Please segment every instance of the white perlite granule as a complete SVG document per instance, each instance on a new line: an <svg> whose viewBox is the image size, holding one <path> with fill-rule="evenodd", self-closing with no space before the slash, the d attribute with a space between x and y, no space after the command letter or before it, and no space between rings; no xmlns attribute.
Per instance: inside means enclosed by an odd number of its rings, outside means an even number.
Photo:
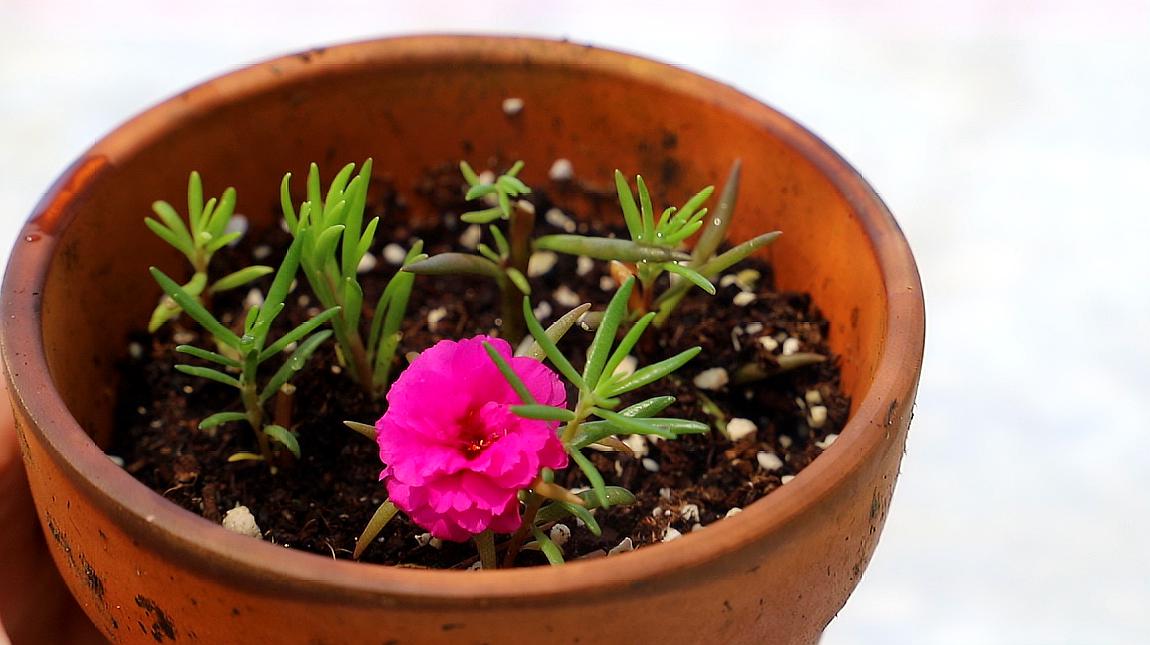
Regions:
<svg viewBox="0 0 1150 645"><path fill-rule="evenodd" d="M262 532L258 526L253 515L248 507L242 505L238 505L226 513L222 521L223 527L233 532L251 537L258 538L262 538Z"/></svg>
<svg viewBox="0 0 1150 645"><path fill-rule="evenodd" d="M383 250L383 257L385 261L392 265L401 265L406 257L406 252L400 245L393 243L389 243Z"/></svg>
<svg viewBox="0 0 1150 645"><path fill-rule="evenodd" d="M529 277L538 277L546 274L554 267L558 259L557 253L549 251L541 251L532 254L529 259L527 273Z"/></svg>
<svg viewBox="0 0 1150 645"><path fill-rule="evenodd" d="M629 435L622 439L622 440L625 445L632 450L635 457L641 458L648 454L649 445L646 439L643 435Z"/></svg>
<svg viewBox="0 0 1150 645"><path fill-rule="evenodd" d="M550 179L554 181L569 181L574 175L572 162L565 158L560 158L555 160L551 166L548 174Z"/></svg>
<svg viewBox="0 0 1150 645"><path fill-rule="evenodd" d="M248 310L262 306L264 302L264 294L257 288L251 288L246 295L244 301L244 307Z"/></svg>
<svg viewBox="0 0 1150 645"><path fill-rule="evenodd" d="M511 116L519 114L524 108L524 102L521 98L515 97L508 97L503 100L502 105L502 110L506 115Z"/></svg>
<svg viewBox="0 0 1150 645"><path fill-rule="evenodd" d="M476 249L482 237L482 228L477 224L470 224L459 237L460 244L464 247L472 250Z"/></svg>
<svg viewBox="0 0 1150 645"><path fill-rule="evenodd" d="M682 520L686 522L698 522L700 518L700 514L698 506L695 504L685 504L679 509L679 513Z"/></svg>
<svg viewBox="0 0 1150 645"><path fill-rule="evenodd" d="M745 292L740 292L733 297L732 302L737 306L746 306L753 302L757 299L753 293Z"/></svg>
<svg viewBox="0 0 1150 645"><path fill-rule="evenodd" d="M669 542L678 539L682 537L682 533L676 529L672 527L668 527L665 532L661 542Z"/></svg>
<svg viewBox="0 0 1150 645"><path fill-rule="evenodd" d="M800 343L799 339L793 337L789 337L782 343L782 354L786 356L792 355L798 352L800 348Z"/></svg>
<svg viewBox="0 0 1150 645"><path fill-rule="evenodd" d="M641 461L643 468L650 472L659 472L660 468L659 464L655 460L648 457L644 457Z"/></svg>
<svg viewBox="0 0 1150 645"><path fill-rule="evenodd" d="M731 419L727 425L727 432L731 440L736 442L757 432L757 427L751 420L736 417Z"/></svg>
<svg viewBox="0 0 1150 645"><path fill-rule="evenodd" d="M563 229L566 233L574 233L577 228L576 222L560 209L554 207L547 210L544 216L545 221L553 226Z"/></svg>
<svg viewBox="0 0 1150 645"><path fill-rule="evenodd" d="M694 377L693 382L695 386L701 389L713 391L718 390L727 385L729 378L727 370L721 367L716 367L705 370Z"/></svg>
<svg viewBox="0 0 1150 645"><path fill-rule="evenodd" d="M611 556L635 550L634 549L633 543L630 537L625 537L617 546L613 547L608 551L607 555Z"/></svg>
<svg viewBox="0 0 1150 645"><path fill-rule="evenodd" d="M247 231L249 227L248 218L241 214L234 214L229 220L225 229L225 235L237 232L241 233L241 237L234 240L227 245L230 246L235 246Z"/></svg>
<svg viewBox="0 0 1150 645"><path fill-rule="evenodd" d="M553 297L557 305L570 309L573 309L581 304L579 296L575 292L565 285L562 285L553 292Z"/></svg>
<svg viewBox="0 0 1150 645"><path fill-rule="evenodd" d="M838 435L833 433L829 434L821 441L816 442L815 445L818 449L824 450L829 447L838 439Z"/></svg>
<svg viewBox="0 0 1150 645"><path fill-rule="evenodd" d="M587 256L579 255L576 260L576 274L583 277L593 270L594 266L594 260Z"/></svg>
<svg viewBox="0 0 1150 645"><path fill-rule="evenodd" d="M817 405L810 408L808 418L808 422L811 427L816 429L821 428L824 426L827 420L827 408L821 405Z"/></svg>
<svg viewBox="0 0 1150 645"><path fill-rule="evenodd" d="M565 546L571 535L571 529L566 525L561 523L557 523L550 529L549 536L552 542L561 547Z"/></svg>
<svg viewBox="0 0 1150 645"><path fill-rule="evenodd" d="M636 357L628 355L623 358L619 364L614 370L612 375L619 377L627 377L634 373L638 365L638 361Z"/></svg>
<svg viewBox="0 0 1150 645"><path fill-rule="evenodd" d="M777 455L771 452L761 451L756 454L756 459L760 467L767 471L775 471L783 467L784 463Z"/></svg>
<svg viewBox="0 0 1150 645"><path fill-rule="evenodd" d="M378 262L375 256L370 253L365 253L357 265L357 274L362 274L370 272L377 266Z"/></svg>

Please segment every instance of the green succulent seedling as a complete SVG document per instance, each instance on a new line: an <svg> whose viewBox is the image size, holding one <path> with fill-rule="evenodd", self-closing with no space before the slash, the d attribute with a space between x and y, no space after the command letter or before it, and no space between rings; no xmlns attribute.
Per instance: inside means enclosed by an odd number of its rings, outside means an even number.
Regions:
<svg viewBox="0 0 1150 645"><path fill-rule="evenodd" d="M227 355L189 345L179 345L176 351L212 363L214 367L184 364L175 366L178 371L237 388L244 410L219 412L201 420L200 429L212 428L226 422L246 420L256 436L259 452L237 452L229 460L263 460L275 471L271 442L281 444L298 458L300 451L297 439L285 424L276 419L268 423L264 407L306 364L309 358L333 332L318 329L337 315L339 307L331 307L270 343L269 334L273 322L284 309L284 303L299 266L302 245L297 238L291 245L277 272L263 304L248 310L241 335L236 334L213 316L193 295L157 268L150 267L151 274L167 295L212 336L219 347L228 349ZM261 365L281 354L287 354L282 364L262 385L259 376Z"/></svg>
<svg viewBox="0 0 1150 645"><path fill-rule="evenodd" d="M495 224L488 227L496 248L480 243L477 247L478 255L463 253L442 253L403 269L425 275L466 274L486 276L497 280L502 296L502 335L516 344L527 335L519 313L519 298L532 293L526 276L531 250L553 250L610 260L633 261L666 261L689 258L686 253L642 242L571 235L552 235L531 239L535 225L535 213L514 207L512 200L532 190L517 177L524 164L519 160L505 173L489 183L484 183L465 160L460 165L461 171L469 186L466 196L468 200L494 198L496 205L461 215L463 221L476 224L490 224L498 220L507 221L508 231L505 235Z"/></svg>
<svg viewBox="0 0 1150 645"><path fill-rule="evenodd" d="M300 264L311 288L325 308L339 308L332 324L342 362L348 366L351 377L373 396L381 396L388 383L400 337L400 330L413 286L414 276L406 271L399 271L391 278L376 305L365 338L362 317L364 313L363 291L358 279L358 268L373 243L379 220L378 216L365 223L364 218L368 185L371 176L372 160L368 158L353 179L355 164L346 164L330 183L326 195L322 192L318 166L311 163L307 180L307 200L295 210L290 193L291 172L286 174L281 183L281 206L289 231L301 244ZM422 241L415 240L402 265L406 267L427 258L422 252Z"/></svg>
<svg viewBox="0 0 1150 645"><path fill-rule="evenodd" d="M708 284L724 271L745 259L757 250L773 242L781 236L780 230L761 234L722 253L717 253L726 236L734 215L741 174L741 161L736 160L732 166L713 217L702 222L703 226L695 228L702 231L686 263L681 268L688 273L678 273L683 279L673 280L671 286L656 297L653 304L657 314L655 321L656 326L663 325L693 284L701 286L697 278L702 278ZM712 286L708 293L715 292Z"/></svg>
<svg viewBox="0 0 1150 645"><path fill-rule="evenodd" d="M483 276L494 279L497 283L502 297L502 335L512 342L518 342L525 334L518 316L518 300L523 295L529 295L531 291L526 275L530 252L530 239L534 230L535 218L533 213L516 207L513 201L522 195L531 193L531 188L517 177L525 164L518 160L507 171L490 182L484 182L466 161L460 161L460 170L469 187L464 198L468 200L494 200L494 206L465 213L460 217L464 222L488 226L495 248L483 243L476 245L478 255L454 252L442 253L404 267L404 271L422 275L466 274ZM499 220L507 222L507 235L493 223Z"/></svg>
<svg viewBox="0 0 1150 645"><path fill-rule="evenodd" d="M675 401L673 396L656 396L619 410L620 396L666 377L684 365L700 352L701 348L695 347L627 374L617 369L634 348L655 317L654 311L638 319L619 341L616 337L627 317L627 305L636 281L630 277L619 288L608 305L589 348L583 370L579 372L559 350L554 339L533 315L529 299L523 298L522 309L526 324L540 351L577 391L576 403L572 409L538 404L525 385L492 346L486 345L487 353L525 404L511 407L513 412L525 418L562 422L566 425L559 435L565 450L589 481L596 504L606 508L612 504L604 479L583 451L593 444L613 448L626 449L618 438L619 434L653 435L668 439L687 434L708 432L709 425L693 421L656 416ZM509 565L533 524L535 515L547 497L538 493L541 487L535 486L528 494L524 526L513 539L507 558ZM562 492L556 501L579 506L578 500L566 499Z"/></svg>
<svg viewBox="0 0 1150 645"><path fill-rule="evenodd" d="M234 243L243 235L240 231L227 232L228 224L234 213L237 192L229 186L219 198L211 198L205 203L200 175L194 171L189 176L187 201L188 213L186 222L171 204L162 200L154 202L152 207L157 219L145 218L145 223L151 231L179 251L188 259L193 271L192 278L181 287L201 304L207 304L213 294L241 286L273 272L271 267L260 265L249 266L229 274L209 284L208 268L213 254L225 246ZM165 296L153 311L148 326L148 331L153 333L168 321L178 317L183 310L172 298Z"/></svg>

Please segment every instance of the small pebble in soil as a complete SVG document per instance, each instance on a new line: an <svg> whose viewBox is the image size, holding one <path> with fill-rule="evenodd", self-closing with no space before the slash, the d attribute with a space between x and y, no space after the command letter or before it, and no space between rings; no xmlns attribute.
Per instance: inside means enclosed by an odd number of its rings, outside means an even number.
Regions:
<svg viewBox="0 0 1150 645"><path fill-rule="evenodd" d="M747 335L752 335L756 334L761 333L764 327L763 323L757 322L751 322L746 325L743 329Z"/></svg>
<svg viewBox="0 0 1150 645"><path fill-rule="evenodd" d="M725 512L724 518L729 518L734 516L742 512L742 508L738 507L734 507Z"/></svg>
<svg viewBox="0 0 1150 645"><path fill-rule="evenodd" d="M253 248L252 255L253 259L258 260L263 260L269 257L272 252L271 246L266 244L261 244Z"/></svg>
<svg viewBox="0 0 1150 645"><path fill-rule="evenodd" d="M533 313L536 319L542 321L549 319L553 312L551 304L546 301L542 301L533 309Z"/></svg>
<svg viewBox="0 0 1150 645"><path fill-rule="evenodd" d="M723 288L731 286L737 284L737 277L733 274L726 274L720 279L719 286Z"/></svg>
<svg viewBox="0 0 1150 645"><path fill-rule="evenodd" d="M786 435L778 435L778 442L781 447L785 449L789 449L793 444L793 440L790 436Z"/></svg>
<svg viewBox="0 0 1150 645"><path fill-rule="evenodd" d="M684 504L679 510L680 518L686 522L699 522L700 516L699 507L695 504Z"/></svg>
<svg viewBox="0 0 1150 645"><path fill-rule="evenodd" d="M619 544L609 550L607 554L608 556L617 555L634 550L633 542L630 537L625 537Z"/></svg>
<svg viewBox="0 0 1150 645"><path fill-rule="evenodd" d="M557 262L558 258L556 253L549 251L541 251L532 254L529 259L527 272L529 277L540 277L550 272Z"/></svg>
<svg viewBox="0 0 1150 645"><path fill-rule="evenodd" d="M196 335L192 332L185 330L180 330L173 333L172 339L174 343L178 345L183 344L193 344L196 339Z"/></svg>
<svg viewBox="0 0 1150 645"><path fill-rule="evenodd" d="M774 352L779 346L779 342L770 336L763 336L758 339L759 344L768 352Z"/></svg>
<svg viewBox="0 0 1150 645"><path fill-rule="evenodd" d="M358 263L356 270L358 274L363 274L372 271L378 264L377 258L372 253L365 253Z"/></svg>
<svg viewBox="0 0 1150 645"><path fill-rule="evenodd" d="M566 525L562 523L557 523L550 529L549 536L552 542L561 547L565 545L571 536L571 529Z"/></svg>
<svg viewBox="0 0 1150 645"><path fill-rule="evenodd" d="M695 523L691 528L691 532L694 532L705 528L704 524L699 523Z"/></svg>
<svg viewBox="0 0 1150 645"><path fill-rule="evenodd" d="M785 485L789 483L794 479L794 475L785 475L780 478L781 484Z"/></svg>
<svg viewBox="0 0 1150 645"><path fill-rule="evenodd" d="M477 224L470 224L459 237L460 244L465 248L472 250L476 249L482 238L482 228Z"/></svg>
<svg viewBox="0 0 1150 645"><path fill-rule="evenodd" d="M594 260L587 256L579 255L576 260L576 273L580 276L584 276L591 272L594 268Z"/></svg>
<svg viewBox="0 0 1150 645"><path fill-rule="evenodd" d="M822 400L821 393L817 390L813 389L807 391L804 396L805 401L808 405L813 406L822 404Z"/></svg>
<svg viewBox="0 0 1150 645"><path fill-rule="evenodd" d="M383 252L383 258L388 263L396 266L401 265L406 257L406 252L399 244L391 243L384 247Z"/></svg>
<svg viewBox="0 0 1150 645"><path fill-rule="evenodd" d="M837 440L838 434L832 433L827 435L824 439L815 443L816 447L820 449L824 450L829 447Z"/></svg>
<svg viewBox="0 0 1150 645"><path fill-rule="evenodd" d="M143 347L140 343L136 342L130 342L128 348L129 354L132 359L140 359L143 355Z"/></svg>
<svg viewBox="0 0 1150 645"><path fill-rule="evenodd" d="M553 297L557 305L565 308L572 309L580 305L580 299L578 295L566 285L562 285L553 292Z"/></svg>
<svg viewBox="0 0 1150 645"><path fill-rule="evenodd" d="M114 464L119 467L123 468L125 464L124 459L116 455L107 455L108 459Z"/></svg>
<svg viewBox="0 0 1150 645"><path fill-rule="evenodd" d="M572 162L565 158L559 158L554 161L549 170L548 175L551 180L556 181L567 181L573 178L574 174Z"/></svg>
<svg viewBox="0 0 1150 645"><path fill-rule="evenodd" d="M136 410L138 414L142 416L147 414L147 408L144 406L138 406Z"/></svg>
<svg viewBox="0 0 1150 645"><path fill-rule="evenodd" d="M823 427L827 420L827 407L820 405L816 405L811 407L808 414L808 424L813 428L818 429Z"/></svg>
<svg viewBox="0 0 1150 645"><path fill-rule="evenodd" d="M629 376L634 373L637 368L638 364L637 358L631 355L626 355L613 372L613 376L622 377Z"/></svg>
<svg viewBox="0 0 1150 645"><path fill-rule="evenodd" d="M563 230L568 233L574 233L577 229L577 225L575 221L560 209L554 207L547 210L544 216L545 221L549 224Z"/></svg>
<svg viewBox="0 0 1150 645"><path fill-rule="evenodd" d="M745 418L736 417L727 422L727 433L733 442L739 441L757 432L758 428L753 422Z"/></svg>
<svg viewBox="0 0 1150 645"><path fill-rule="evenodd" d="M248 230L248 218L241 214L234 214L229 220L225 229L225 234L228 234L238 232L243 236ZM239 237L228 244L228 246L234 246L238 243Z"/></svg>
<svg viewBox="0 0 1150 645"><path fill-rule="evenodd" d="M429 532L426 532L415 535L414 538L419 546L427 546L432 538L431 534Z"/></svg>
<svg viewBox="0 0 1150 645"><path fill-rule="evenodd" d="M754 293L746 292L740 292L734 296L732 300L733 304L744 307L754 302L757 298Z"/></svg>
<svg viewBox="0 0 1150 645"><path fill-rule="evenodd" d="M264 302L264 294L257 288L251 288L247 293L244 300L244 307L248 310L262 306Z"/></svg>
<svg viewBox="0 0 1150 645"><path fill-rule="evenodd" d="M435 330L438 323L447 317L448 312L445 307L439 307L427 313L427 320L428 326L431 331Z"/></svg>
<svg viewBox="0 0 1150 645"><path fill-rule="evenodd" d="M641 460L641 463L644 469L650 472L659 472L660 467L658 463L653 458L646 457Z"/></svg>
<svg viewBox="0 0 1150 645"><path fill-rule="evenodd" d="M297 299L297 303L299 307L305 308L309 306L311 301L309 296L306 294L301 294Z"/></svg>
<svg viewBox="0 0 1150 645"><path fill-rule="evenodd" d="M608 276L605 275L600 278L599 285L601 290L605 292L611 292L615 290L617 284L615 280Z"/></svg>
<svg viewBox="0 0 1150 645"><path fill-rule="evenodd" d="M775 471L781 469L785 463L774 453L765 451L759 451L756 456L756 459L759 465L763 470L770 471Z"/></svg>
<svg viewBox="0 0 1150 645"><path fill-rule="evenodd" d="M523 199L519 199L515 204L518 209L523 212L531 215L535 215L535 207L533 203Z"/></svg>
<svg viewBox="0 0 1150 645"><path fill-rule="evenodd" d="M788 337L782 344L782 355L787 356L792 355L798 352L800 348L800 342L798 338L792 337Z"/></svg>
<svg viewBox="0 0 1150 645"><path fill-rule="evenodd" d="M682 533L676 529L672 527L667 527L661 540L663 542L670 542L679 538L682 537Z"/></svg>
<svg viewBox="0 0 1150 645"><path fill-rule="evenodd" d="M255 538L262 538L262 532L259 528L253 515L247 506L238 505L227 512L222 520L223 527L233 532Z"/></svg>
<svg viewBox="0 0 1150 645"><path fill-rule="evenodd" d="M507 97L502 102L502 110L506 116L512 116L518 115L524 109L524 102L521 98L515 97Z"/></svg>
<svg viewBox="0 0 1150 645"><path fill-rule="evenodd" d="M642 457L648 454L648 443L646 439L643 435L628 435L621 441L630 448L636 457Z"/></svg>
<svg viewBox="0 0 1150 645"><path fill-rule="evenodd" d="M703 371L696 375L693 380L694 385L702 390L716 391L721 389L727 385L729 381L729 376L727 370L721 367L714 367Z"/></svg>

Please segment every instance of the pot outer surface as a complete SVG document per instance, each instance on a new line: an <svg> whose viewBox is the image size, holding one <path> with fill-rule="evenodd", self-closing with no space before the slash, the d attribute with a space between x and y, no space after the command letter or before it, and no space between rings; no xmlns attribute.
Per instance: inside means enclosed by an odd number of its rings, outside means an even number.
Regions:
<svg viewBox="0 0 1150 645"><path fill-rule="evenodd" d="M12 257L4 285L3 350L29 479L53 557L78 601L106 636L120 642L265 640L279 643L652 642L813 643L859 581L882 530L903 450L922 357L924 314L919 278L905 241L886 208L859 175L820 141L784 116L728 87L652 61L567 43L478 37L424 37L365 42L276 59L202 84L140 115L103 139L62 176L35 211ZM525 159L525 181L540 184L555 158L570 159L580 179L610 188L615 167L654 176L660 202L679 203L700 185L720 184L735 157L744 161L739 213L729 237L738 242L764 230L782 229L785 237L763 253L774 264L780 287L809 291L832 323L831 345L842 358L843 383L853 402L852 419L834 444L791 483L729 519L676 541L616 558L497 572L418 571L333 561L236 536L165 501L109 462L98 447L111 437L117 361L124 354L128 330L141 327L158 295L146 266L178 270L180 259L141 224L155 198L182 203L188 170L199 169L211 195L233 184L254 227L268 225L283 171L301 174L312 160L329 169L368 157L403 190L412 190L422 170L449 160ZM512 117L500 110L505 97L522 98L525 108Z"/></svg>

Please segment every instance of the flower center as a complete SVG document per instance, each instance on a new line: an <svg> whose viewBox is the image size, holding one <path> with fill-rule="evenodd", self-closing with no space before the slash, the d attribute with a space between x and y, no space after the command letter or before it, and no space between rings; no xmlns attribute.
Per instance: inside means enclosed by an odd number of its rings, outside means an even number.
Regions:
<svg viewBox="0 0 1150 645"><path fill-rule="evenodd" d="M505 427L495 430L486 421L480 409L474 409L468 413L461 426L462 432L460 437L461 449L464 455L470 459L477 457L484 449L493 444L508 433L508 429Z"/></svg>

